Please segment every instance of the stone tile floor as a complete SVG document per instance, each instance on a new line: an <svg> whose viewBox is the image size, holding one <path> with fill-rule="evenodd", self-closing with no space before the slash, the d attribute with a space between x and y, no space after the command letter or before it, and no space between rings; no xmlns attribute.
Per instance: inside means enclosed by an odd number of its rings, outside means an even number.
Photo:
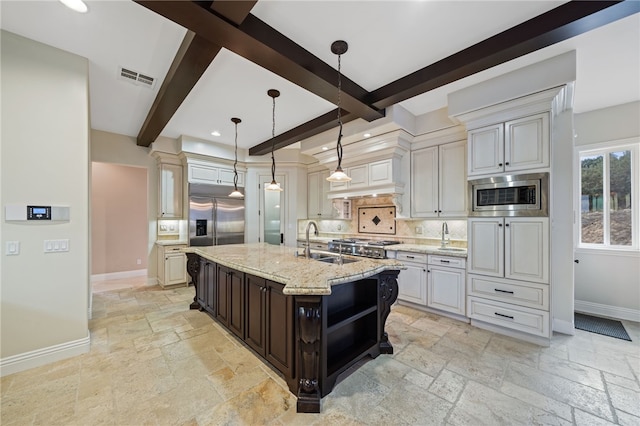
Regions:
<svg viewBox="0 0 640 426"><path fill-rule="evenodd" d="M21 425L272 425L406 425L525 425L538 424L561 425L640 425L640 323L624 322L633 343L576 330L576 336L555 335L548 349L483 330L454 320L394 305L386 327L395 349L394 356L382 355L374 360L368 359L343 375L331 394L323 399L321 414L296 414L296 398L289 393L283 380L205 313L187 309L194 293L193 287L164 290L156 286L124 285L120 279L111 292L107 283L94 295L90 353L1 378L1 425Z"/></svg>

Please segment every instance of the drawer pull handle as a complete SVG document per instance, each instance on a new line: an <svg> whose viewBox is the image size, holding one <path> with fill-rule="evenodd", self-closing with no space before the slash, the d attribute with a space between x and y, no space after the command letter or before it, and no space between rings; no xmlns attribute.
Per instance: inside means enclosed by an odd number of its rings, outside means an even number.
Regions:
<svg viewBox="0 0 640 426"><path fill-rule="evenodd" d="M497 316L498 316L506 318L513 320L515 318L512 316L506 315L495 312L493 313Z"/></svg>
<svg viewBox="0 0 640 426"><path fill-rule="evenodd" d="M440 262L443 263L450 263L450 261L448 260L442 260L441 258Z"/></svg>
<svg viewBox="0 0 640 426"><path fill-rule="evenodd" d="M411 259L415 259L415 256L407 255L406 257Z"/></svg>
<svg viewBox="0 0 640 426"><path fill-rule="evenodd" d="M514 292L513 291L509 291L495 288L494 290L497 292L512 294L514 294Z"/></svg>

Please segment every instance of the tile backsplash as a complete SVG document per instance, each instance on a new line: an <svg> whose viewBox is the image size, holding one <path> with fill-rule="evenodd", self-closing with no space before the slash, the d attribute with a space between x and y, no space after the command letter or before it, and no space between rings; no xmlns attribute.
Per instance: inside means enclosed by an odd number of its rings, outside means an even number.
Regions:
<svg viewBox="0 0 640 426"><path fill-rule="evenodd" d="M359 232L357 214L359 207L393 206L391 197L382 196L354 199L352 201L352 220L339 220L321 219L315 220L319 228L319 235L326 237L342 237L353 236L376 239L381 237L381 235ZM383 239L401 240L406 243L425 244L439 244L441 237L442 225L445 220L439 219L396 219L396 233L392 235L385 234ZM466 247L467 239L467 220L446 220L448 227L452 246ZM298 234L303 235L309 220L298 220Z"/></svg>

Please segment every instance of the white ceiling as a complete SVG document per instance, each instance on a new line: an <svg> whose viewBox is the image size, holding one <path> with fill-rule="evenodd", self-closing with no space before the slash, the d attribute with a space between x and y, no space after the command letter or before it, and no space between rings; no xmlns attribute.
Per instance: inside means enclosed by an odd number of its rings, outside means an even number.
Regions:
<svg viewBox="0 0 640 426"><path fill-rule="evenodd" d="M260 0L250 12L336 69L337 57L330 52L330 44L338 38L349 42L349 51L342 56L342 71L349 78L370 91L553 8L564 2L529 1L283 1ZM1 28L29 38L89 58L92 128L136 137L187 30L131 1L88 1L89 13L75 13L56 1L2 1L0 5ZM234 139L231 117L240 117L238 144L245 149L269 139L271 135L271 100L265 92L273 87L282 94L276 101L276 135L334 109L334 105L223 48L160 135L175 138L184 135L231 145ZM640 100L640 13L402 102L402 106L416 116L444 107L448 93L521 67L572 50L577 50L576 112L583 112L623 103ZM158 78L153 90L118 79L119 65ZM219 138L210 135L215 129L223 133Z"/></svg>

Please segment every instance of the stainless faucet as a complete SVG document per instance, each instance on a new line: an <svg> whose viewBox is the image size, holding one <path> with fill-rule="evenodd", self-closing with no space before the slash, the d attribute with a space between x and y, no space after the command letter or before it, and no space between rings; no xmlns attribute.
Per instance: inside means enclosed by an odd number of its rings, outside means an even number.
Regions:
<svg viewBox="0 0 640 426"><path fill-rule="evenodd" d="M317 224L313 221L311 221L307 224L306 231L306 246L304 252L307 259L311 258L310 239L309 234L311 226L313 225L315 229L314 234L314 235L318 236L318 228Z"/></svg>
<svg viewBox="0 0 640 426"><path fill-rule="evenodd" d="M442 227L441 247L442 248L446 248L446 247L449 243L449 232L447 223L448 222L444 221Z"/></svg>

